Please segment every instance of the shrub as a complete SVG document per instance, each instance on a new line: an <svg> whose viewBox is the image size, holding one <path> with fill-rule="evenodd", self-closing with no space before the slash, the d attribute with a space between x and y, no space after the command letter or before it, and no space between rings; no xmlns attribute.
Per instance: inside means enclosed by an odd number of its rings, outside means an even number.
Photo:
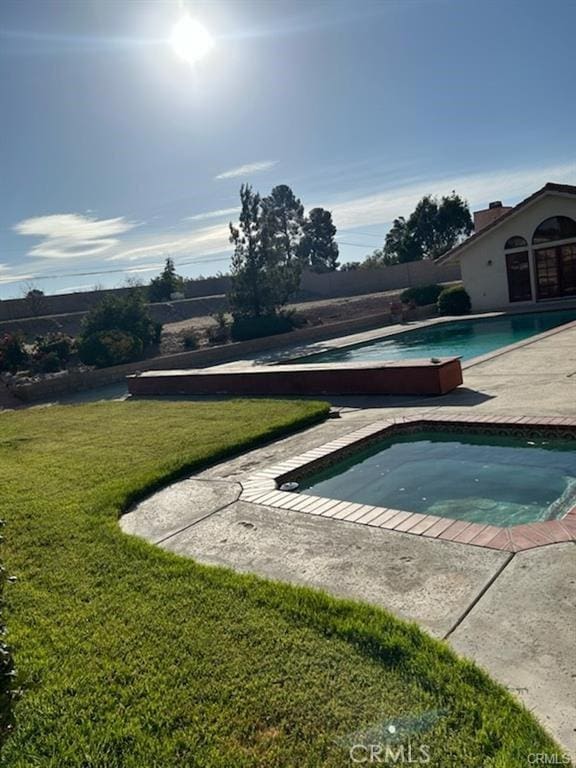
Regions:
<svg viewBox="0 0 576 768"><path fill-rule="evenodd" d="M221 311L211 315L218 325L209 328L207 333L209 344L226 344L230 339L230 323L225 312Z"/></svg>
<svg viewBox="0 0 576 768"><path fill-rule="evenodd" d="M219 311L211 315L217 324L218 328L225 329L229 327L229 322L228 317L224 311Z"/></svg>
<svg viewBox="0 0 576 768"><path fill-rule="evenodd" d="M401 293L400 298L401 302L405 304L409 304L412 302L417 306L427 306L436 303L443 290L443 286L436 284L432 284L430 285L412 287L405 290Z"/></svg>
<svg viewBox="0 0 576 768"><path fill-rule="evenodd" d="M167 257L163 271L156 277L152 279L148 288L148 299L152 302L160 302L169 301L176 295L181 293L184 285L184 280L176 272L173 260Z"/></svg>
<svg viewBox="0 0 576 768"><path fill-rule="evenodd" d="M80 359L85 364L100 367L106 367L131 362L141 357L143 350L142 340L130 333L116 329L97 332L82 338L78 351Z"/></svg>
<svg viewBox="0 0 576 768"><path fill-rule="evenodd" d="M17 334L11 333L5 333L0 336L0 372L14 372L25 367L28 362L29 358L21 337Z"/></svg>
<svg viewBox="0 0 576 768"><path fill-rule="evenodd" d="M307 318L302 314L298 313L295 308L291 307L292 308L284 308L278 313L281 317L285 318L290 322L292 329L296 328L296 329L304 327L308 324Z"/></svg>
<svg viewBox="0 0 576 768"><path fill-rule="evenodd" d="M210 327L207 332L208 343L213 345L226 344L230 339L230 328L231 327L227 326L223 328L218 326L214 327Z"/></svg>
<svg viewBox="0 0 576 768"><path fill-rule="evenodd" d="M193 350L198 348L199 344L199 340L197 335L193 332L187 332L183 337L183 342L185 349L189 350Z"/></svg>
<svg viewBox="0 0 576 768"><path fill-rule="evenodd" d="M60 363L64 365L67 363L73 351L74 343L72 338L62 333L50 333L46 335L37 337L35 341L35 358L39 359L47 355L54 354Z"/></svg>
<svg viewBox="0 0 576 768"><path fill-rule="evenodd" d="M50 351L40 355L36 355L34 361L36 370L41 373L51 373L56 372L62 369L63 365L62 361L55 351Z"/></svg>
<svg viewBox="0 0 576 768"><path fill-rule="evenodd" d="M452 286L443 290L439 296L437 304L440 314L445 315L460 315L469 314L471 307L471 303L469 295L463 286Z"/></svg>
<svg viewBox="0 0 576 768"><path fill-rule="evenodd" d="M24 298L28 309L31 315L41 315L45 310L45 296L42 290L35 288L30 288L25 294Z"/></svg>
<svg viewBox="0 0 576 768"><path fill-rule="evenodd" d="M140 291L136 290L123 297L107 296L87 314L82 323L82 337L86 338L104 331L119 331L139 339L143 348L159 342L162 326L152 320L149 310Z"/></svg>
<svg viewBox="0 0 576 768"><path fill-rule="evenodd" d="M292 330L293 324L290 318L282 315L271 315L252 318L238 318L233 321L231 328L231 336L234 341L240 341L285 333Z"/></svg>

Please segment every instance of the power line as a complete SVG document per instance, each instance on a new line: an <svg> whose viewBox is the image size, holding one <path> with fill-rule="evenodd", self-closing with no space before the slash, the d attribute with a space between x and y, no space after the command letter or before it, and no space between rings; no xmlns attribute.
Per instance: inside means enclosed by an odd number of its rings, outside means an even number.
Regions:
<svg viewBox="0 0 576 768"><path fill-rule="evenodd" d="M352 235L356 235L370 237L375 238L379 240L384 240L385 236L385 235L382 234L368 233L354 231Z"/></svg>
<svg viewBox="0 0 576 768"><path fill-rule="evenodd" d="M344 245L355 247L363 248L365 249L369 249L374 246L372 244L362 243L354 243L346 241L339 241L339 244Z"/></svg>
<svg viewBox="0 0 576 768"><path fill-rule="evenodd" d="M159 262L158 264L142 265L142 267L130 268L130 266L122 268L103 270L43 275L29 276L25 276L20 280L14 280L13 282L39 281L43 280L60 279L71 277L82 277L103 275L107 274L136 273L159 268L163 265ZM218 257L205 256L191 260L178 262L179 266L185 266L197 264L227 261L231 258L230 256Z"/></svg>

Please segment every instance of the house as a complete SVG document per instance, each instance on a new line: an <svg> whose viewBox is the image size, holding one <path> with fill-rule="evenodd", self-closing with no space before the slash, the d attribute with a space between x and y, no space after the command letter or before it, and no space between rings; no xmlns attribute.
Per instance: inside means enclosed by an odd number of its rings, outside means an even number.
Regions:
<svg viewBox="0 0 576 768"><path fill-rule="evenodd" d="M576 186L563 184L547 183L544 187L513 207L506 207L499 201L490 204L490 208L474 213L475 233L436 261L440 264L460 263L463 282L471 298L473 311L482 311L528 307L543 302L559 303L570 297L576 299Z"/></svg>

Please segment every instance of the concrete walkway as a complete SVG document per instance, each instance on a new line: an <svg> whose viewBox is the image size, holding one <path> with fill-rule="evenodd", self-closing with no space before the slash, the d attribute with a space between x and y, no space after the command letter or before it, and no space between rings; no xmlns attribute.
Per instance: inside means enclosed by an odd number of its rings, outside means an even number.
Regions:
<svg viewBox="0 0 576 768"><path fill-rule="evenodd" d="M207 563L323 589L333 594L373 603L418 623L437 637L445 638L460 653L475 660L526 704L571 755L576 756L576 545L569 542L515 554L419 537L238 501L243 480L254 471L312 449L379 418L423 416L430 413L446 415L501 415L576 416L576 327L465 369L465 387L443 398L341 398L333 400L341 409L341 417L218 465L152 496L122 518L122 530L144 537L166 549Z"/></svg>

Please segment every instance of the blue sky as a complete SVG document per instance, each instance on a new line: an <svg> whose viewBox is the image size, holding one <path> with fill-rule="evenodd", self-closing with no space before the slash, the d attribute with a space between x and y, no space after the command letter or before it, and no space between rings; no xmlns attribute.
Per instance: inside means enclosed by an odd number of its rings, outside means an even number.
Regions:
<svg viewBox="0 0 576 768"><path fill-rule="evenodd" d="M3 0L0 12L0 103L2 107L0 154L0 297L19 296L30 283L48 292L122 284L127 277L148 280L171 255L181 273L192 276L228 269L227 223L235 214L240 183L248 181L265 194L277 183L289 183L308 209L319 204L333 210L343 261L361 259L382 242L393 217L408 214L422 194L458 191L477 209L495 198L514 203L548 181L576 183L576 102L574 95L576 4L571 0L347 0L284 0L188 2L160 0ZM174 25L186 12L201 22L215 38L213 50L193 66L177 57L168 42Z"/></svg>

